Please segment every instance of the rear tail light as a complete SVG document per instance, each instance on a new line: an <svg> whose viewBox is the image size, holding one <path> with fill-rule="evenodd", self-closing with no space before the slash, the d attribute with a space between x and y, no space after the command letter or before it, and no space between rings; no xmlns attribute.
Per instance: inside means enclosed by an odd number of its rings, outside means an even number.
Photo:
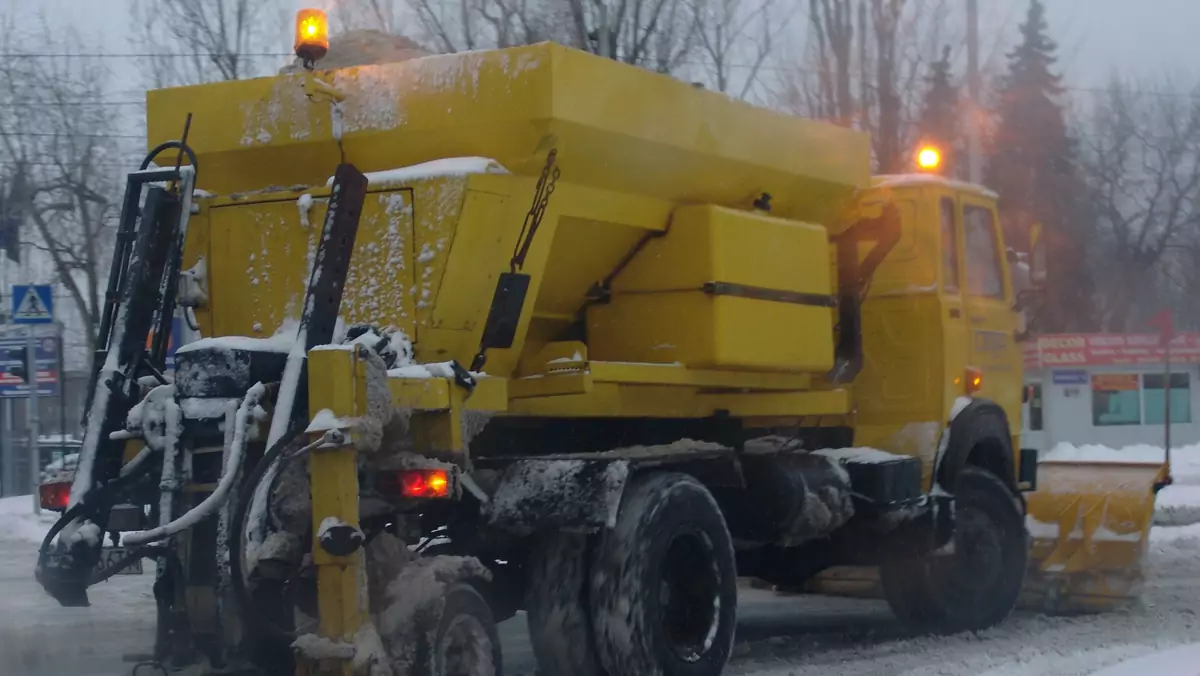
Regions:
<svg viewBox="0 0 1200 676"><path fill-rule="evenodd" d="M42 508L51 511L65 511L69 503L70 494L72 482L53 482L41 484L39 488L40 503Z"/></svg>
<svg viewBox="0 0 1200 676"><path fill-rule="evenodd" d="M401 498L414 499L447 498L452 494L451 475L447 470L435 470L421 469L419 470L402 470L391 473L386 483L389 493Z"/></svg>

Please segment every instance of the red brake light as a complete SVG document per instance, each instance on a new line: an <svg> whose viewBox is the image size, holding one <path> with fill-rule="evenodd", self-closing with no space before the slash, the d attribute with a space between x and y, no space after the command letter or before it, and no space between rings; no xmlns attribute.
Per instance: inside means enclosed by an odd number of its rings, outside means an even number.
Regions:
<svg viewBox="0 0 1200 676"><path fill-rule="evenodd" d="M408 498L444 498L450 495L450 480L448 472L444 470L403 470L396 473L396 483L400 490L401 497Z"/></svg>
<svg viewBox="0 0 1200 676"><path fill-rule="evenodd" d="M65 511L69 502L71 487L71 482L54 482L39 485L39 495L42 508L51 511Z"/></svg>

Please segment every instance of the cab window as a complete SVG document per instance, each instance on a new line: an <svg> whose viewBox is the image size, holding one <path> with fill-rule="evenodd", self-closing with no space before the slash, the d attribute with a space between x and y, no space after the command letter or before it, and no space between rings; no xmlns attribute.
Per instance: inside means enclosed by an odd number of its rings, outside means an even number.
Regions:
<svg viewBox="0 0 1200 676"><path fill-rule="evenodd" d="M967 205L964 209L964 228L967 262L966 268L968 292L973 296L1003 299L1004 293L1002 269L996 232L991 210L985 208Z"/></svg>
<svg viewBox="0 0 1200 676"><path fill-rule="evenodd" d="M957 241L955 222L955 204L953 199L947 197L940 200L942 262L943 290L948 293L957 293L959 289L959 271Z"/></svg>

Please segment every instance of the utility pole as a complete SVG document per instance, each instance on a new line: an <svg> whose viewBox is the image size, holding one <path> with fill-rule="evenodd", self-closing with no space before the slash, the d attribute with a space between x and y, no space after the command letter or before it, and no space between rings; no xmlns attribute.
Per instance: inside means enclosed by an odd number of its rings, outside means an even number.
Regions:
<svg viewBox="0 0 1200 676"><path fill-rule="evenodd" d="M39 516L41 512L39 487L41 482L40 452L39 435L38 368L36 348L35 326L27 325L25 356L26 355L26 369L29 388L27 419L29 446L33 513Z"/></svg>
<svg viewBox="0 0 1200 676"><path fill-rule="evenodd" d="M981 113L982 109L981 98L981 78L979 68L979 35L978 0L967 0L967 73L968 101L965 109L967 117L966 126L968 137L968 157L969 181L976 184L982 183L982 172Z"/></svg>

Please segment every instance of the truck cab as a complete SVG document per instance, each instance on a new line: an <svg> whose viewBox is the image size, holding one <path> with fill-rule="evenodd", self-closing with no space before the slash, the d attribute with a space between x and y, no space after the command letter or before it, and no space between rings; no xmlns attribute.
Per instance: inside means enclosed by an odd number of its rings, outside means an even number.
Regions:
<svg viewBox="0 0 1200 676"><path fill-rule="evenodd" d="M996 208L997 195L985 188L929 174L878 176L860 203L865 207L881 201L895 207L900 236L871 276L862 309L864 368L853 384L859 420L854 443L923 458L927 483L931 476L941 430L970 400L987 400L1000 408L1009 422L1013 448L1019 448L1022 392L1021 354L1018 342L1022 322Z"/></svg>

